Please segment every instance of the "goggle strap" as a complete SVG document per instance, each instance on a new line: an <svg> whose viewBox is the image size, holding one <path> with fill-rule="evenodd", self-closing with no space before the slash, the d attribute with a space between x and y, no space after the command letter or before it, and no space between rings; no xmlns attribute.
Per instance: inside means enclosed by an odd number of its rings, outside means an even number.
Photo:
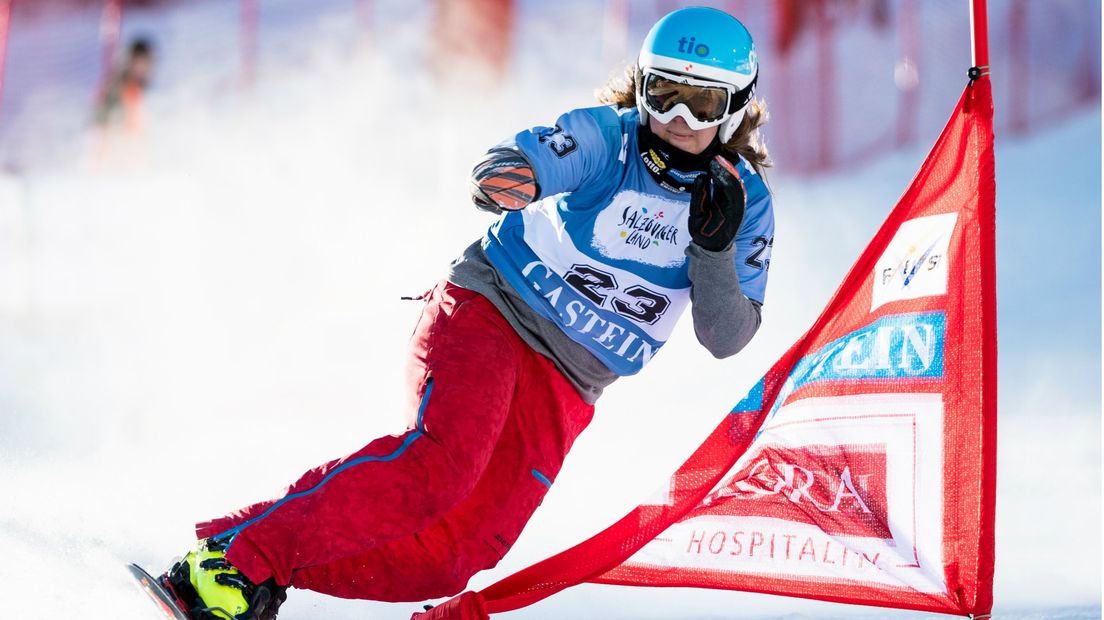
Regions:
<svg viewBox="0 0 1104 620"><path fill-rule="evenodd" d="M730 95L728 113L733 114L746 106L749 102L754 92L758 77L758 72L747 86Z"/></svg>

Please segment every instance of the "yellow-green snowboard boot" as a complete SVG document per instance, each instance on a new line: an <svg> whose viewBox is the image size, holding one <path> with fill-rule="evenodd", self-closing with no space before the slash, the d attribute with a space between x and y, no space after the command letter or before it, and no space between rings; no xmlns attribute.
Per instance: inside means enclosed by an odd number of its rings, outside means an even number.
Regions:
<svg viewBox="0 0 1104 620"><path fill-rule="evenodd" d="M271 578L260 584L253 583L225 559L226 544L209 540L199 540L195 549L174 564L159 580L162 586L170 590L177 600L178 605L185 610L193 620L274 620L279 607L286 598L286 587L277 586Z"/></svg>

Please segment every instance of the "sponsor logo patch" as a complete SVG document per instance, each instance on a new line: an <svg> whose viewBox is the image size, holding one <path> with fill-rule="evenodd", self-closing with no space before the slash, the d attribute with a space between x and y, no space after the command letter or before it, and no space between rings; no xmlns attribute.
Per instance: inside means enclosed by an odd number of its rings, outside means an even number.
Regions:
<svg viewBox="0 0 1104 620"><path fill-rule="evenodd" d="M948 249L957 218L957 212L913 219L903 223L876 265L873 274L872 311L889 302L946 294L947 289L948 267Z"/></svg>
<svg viewBox="0 0 1104 620"><path fill-rule="evenodd" d="M596 218L594 230L594 246L605 257L634 260L647 264L664 267L681 265L685 260L684 249L689 238L686 227L688 204L662 199L632 191L622 191Z"/></svg>
<svg viewBox="0 0 1104 620"><path fill-rule="evenodd" d="M705 514L772 517L816 526L830 535L889 539L886 487L886 457L884 445L854 445L850 446L808 445L794 448L783 446L765 446L748 461L748 465L731 477L728 482L708 496L693 516Z"/></svg>

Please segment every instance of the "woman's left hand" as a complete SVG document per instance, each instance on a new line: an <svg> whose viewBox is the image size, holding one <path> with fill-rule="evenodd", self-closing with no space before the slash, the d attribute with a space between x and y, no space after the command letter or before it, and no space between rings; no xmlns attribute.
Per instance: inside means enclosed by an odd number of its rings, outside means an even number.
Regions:
<svg viewBox="0 0 1104 620"><path fill-rule="evenodd" d="M698 176L692 184L689 219L689 227L692 240L704 249L712 251L723 251L731 245L739 229L743 219L746 199L746 193L738 172L730 161L718 154L709 164L709 172Z"/></svg>

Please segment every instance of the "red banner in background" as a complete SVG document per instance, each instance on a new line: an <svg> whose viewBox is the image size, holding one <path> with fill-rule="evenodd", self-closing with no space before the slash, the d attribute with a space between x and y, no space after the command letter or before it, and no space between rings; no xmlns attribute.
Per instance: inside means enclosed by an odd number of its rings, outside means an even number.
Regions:
<svg viewBox="0 0 1104 620"><path fill-rule="evenodd" d="M10 22L11 4L12 0L0 0L0 102L3 102L5 60L6 56L8 40L8 31Z"/></svg>
<svg viewBox="0 0 1104 620"><path fill-rule="evenodd" d="M968 86L948 124L913 181L814 325L765 375L653 498L595 537L478 592L465 594L416 618L478 618L527 606L576 583L723 588L850 603L967 615L989 613L992 605L996 447L995 225L992 102L989 79L985 75Z"/></svg>
<svg viewBox="0 0 1104 620"><path fill-rule="evenodd" d="M448 86L470 89L477 85L482 90L505 84L513 53L516 8L513 0L435 0L432 36L433 46L429 65L436 79Z"/></svg>

